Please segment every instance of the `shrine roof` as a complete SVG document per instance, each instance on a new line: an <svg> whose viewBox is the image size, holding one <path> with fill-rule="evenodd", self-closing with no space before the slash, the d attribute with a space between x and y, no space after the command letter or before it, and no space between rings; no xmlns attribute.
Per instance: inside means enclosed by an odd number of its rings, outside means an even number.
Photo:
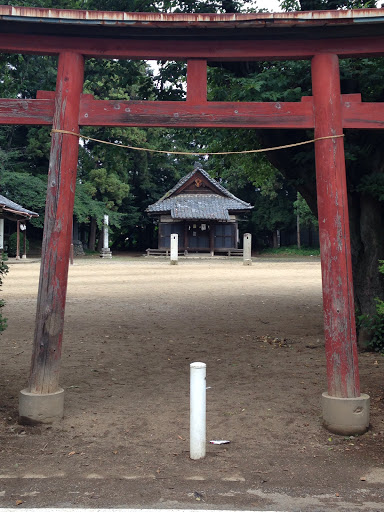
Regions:
<svg viewBox="0 0 384 512"><path fill-rule="evenodd" d="M207 13L150 13L73 10L3 5L0 9L0 32L19 32L24 34L67 35L142 38L166 38L201 39L218 38L251 39L293 37L325 38L329 37L370 36L381 34L384 21L384 9L359 9L324 11L307 11L268 13L230 13L225 14Z"/></svg>
<svg viewBox="0 0 384 512"><path fill-rule="evenodd" d="M18 217L28 219L33 217L37 217L40 215L37 213L29 210L14 202L2 195L0 195L0 214L4 212L9 213Z"/></svg>
<svg viewBox="0 0 384 512"><path fill-rule="evenodd" d="M160 199L156 202L148 207L146 211L150 214L170 214L173 219L192 219L229 221L229 212L238 213L253 209L250 204L236 197L215 180L205 171L201 167L197 167L185 176L170 190ZM189 193L183 190L183 186L196 176L201 175L212 185L211 193Z"/></svg>

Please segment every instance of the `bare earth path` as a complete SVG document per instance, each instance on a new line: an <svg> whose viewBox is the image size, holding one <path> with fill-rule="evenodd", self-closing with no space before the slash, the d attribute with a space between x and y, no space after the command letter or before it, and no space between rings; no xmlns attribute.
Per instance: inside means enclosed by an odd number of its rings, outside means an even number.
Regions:
<svg viewBox="0 0 384 512"><path fill-rule="evenodd" d="M384 511L384 358L375 354L360 354L361 388L372 396L371 430L363 436L351 439L328 434L320 424L320 397L326 386L322 325L320 262L316 258L303 261L256 260L250 268L238 261L184 259L176 267L161 259L115 259L110 260L78 259L70 269L61 384L66 390L65 420L56 426L24 427L17 424L18 391L26 385L31 353L39 267L38 263L12 265L2 290L9 327L0 337L0 507L20 507L61 506L110 507L229 508L267 510L347 510ZM207 446L207 457L202 461L189 460L189 364L194 361L207 362L207 439L230 439L231 445Z"/></svg>

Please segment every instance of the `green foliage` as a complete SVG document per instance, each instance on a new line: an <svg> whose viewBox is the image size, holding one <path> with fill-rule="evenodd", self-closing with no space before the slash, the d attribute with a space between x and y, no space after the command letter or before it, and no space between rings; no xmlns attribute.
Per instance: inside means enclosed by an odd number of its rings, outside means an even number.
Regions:
<svg viewBox="0 0 384 512"><path fill-rule="evenodd" d="M3 170L0 175L1 181L1 193L11 200L21 205L25 208L35 212L39 214L39 217L33 218L29 221L34 227L43 227L47 184L47 178L39 175L35 176L25 172L12 172L7 170Z"/></svg>
<svg viewBox="0 0 384 512"><path fill-rule="evenodd" d="M295 246L285 246L287 247L271 248L262 249L261 254L263 255L286 256L320 256L320 249L308 247L303 247L299 249Z"/></svg>
<svg viewBox="0 0 384 512"><path fill-rule="evenodd" d="M11 234L8 240L8 255L12 257L16 257L17 247L17 234L16 232L12 234ZM25 232L21 231L20 234L20 256L23 252L24 244L24 237L26 236ZM29 242L27 238L26 241L26 249L28 253L29 247Z"/></svg>
<svg viewBox="0 0 384 512"><path fill-rule="evenodd" d="M357 322L358 328L363 328L369 333L370 339L367 345L367 348L373 351L384 353L384 301L378 298L375 299L376 305L376 313L371 315L367 314L364 314L357 316ZM379 272L384 275L384 260L379 260Z"/></svg>
<svg viewBox="0 0 384 512"><path fill-rule="evenodd" d="M5 305L5 301L2 299L0 299L0 332L4 331L6 329L7 325L7 319L2 315L1 310ZM2 286L3 282L3 278L8 272L8 267L4 262L2 259L0 262L0 287Z"/></svg>
<svg viewBox="0 0 384 512"><path fill-rule="evenodd" d="M313 214L304 198L298 193L296 201L293 202L295 214L299 215L300 221L300 226L308 228L318 227L318 220Z"/></svg>
<svg viewBox="0 0 384 512"><path fill-rule="evenodd" d="M367 349L372 351L384 353L384 311L380 308L380 304L378 302L377 307L377 311L374 315L365 314L357 316L357 322L358 328L362 328L366 330L369 334L370 338L367 345Z"/></svg>

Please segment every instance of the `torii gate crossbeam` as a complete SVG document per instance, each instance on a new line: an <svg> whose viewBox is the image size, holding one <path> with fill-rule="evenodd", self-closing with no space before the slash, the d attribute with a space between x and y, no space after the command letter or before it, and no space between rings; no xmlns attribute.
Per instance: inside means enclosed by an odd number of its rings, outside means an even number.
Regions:
<svg viewBox="0 0 384 512"><path fill-rule="evenodd" d="M355 326L344 152L343 128L371 129L384 127L384 105L380 103L363 103L359 94L341 95L338 58L342 56L384 55L383 9L297 13L234 15L186 15L146 13L111 13L91 11L67 11L0 6L0 51L43 54L59 56L56 92L40 91L36 100L0 99L0 124L33 124L52 125L54 129L78 134L80 126L138 126L282 128L314 128L316 138L333 137L316 141L315 149L323 289L324 318L327 364L328 392L323 394L323 414L325 425L334 432L348 434L365 432L369 424L369 396L360 393ZM63 392L59 386L59 373L72 220L78 152L78 137L69 133L54 132L52 138L41 269L33 356L28 389L21 392L20 415L25 421L51 421L63 415ZM236 103L207 101L207 61L286 59L312 59L312 95L297 103ZM94 100L92 96L82 94L84 61L86 57L152 59L181 59L187 61L187 98L185 102L153 102Z"/></svg>

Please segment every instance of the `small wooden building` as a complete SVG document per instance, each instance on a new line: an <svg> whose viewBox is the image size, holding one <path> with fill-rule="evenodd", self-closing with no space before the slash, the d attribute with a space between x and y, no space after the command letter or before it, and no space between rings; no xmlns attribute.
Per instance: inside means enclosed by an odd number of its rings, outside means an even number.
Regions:
<svg viewBox="0 0 384 512"><path fill-rule="evenodd" d="M24 247L20 248L20 230L25 231L26 229L26 222L33 217L38 217L38 214L25 208L4 196L0 194L0 252L3 252L4 248L4 220L8 220L17 223L17 244L16 259L20 259L20 249L23 251L23 258L26 258L26 236L24 236Z"/></svg>
<svg viewBox="0 0 384 512"><path fill-rule="evenodd" d="M238 223L238 215L250 211L253 207L232 194L215 180L196 163L194 170L185 176L159 200L147 208L148 215L159 218L158 243L158 249L147 251L148 255L170 250L170 234L178 234L179 246L179 251L190 252L197 252L224 253L230 255L242 252L238 247L239 242Z"/></svg>

